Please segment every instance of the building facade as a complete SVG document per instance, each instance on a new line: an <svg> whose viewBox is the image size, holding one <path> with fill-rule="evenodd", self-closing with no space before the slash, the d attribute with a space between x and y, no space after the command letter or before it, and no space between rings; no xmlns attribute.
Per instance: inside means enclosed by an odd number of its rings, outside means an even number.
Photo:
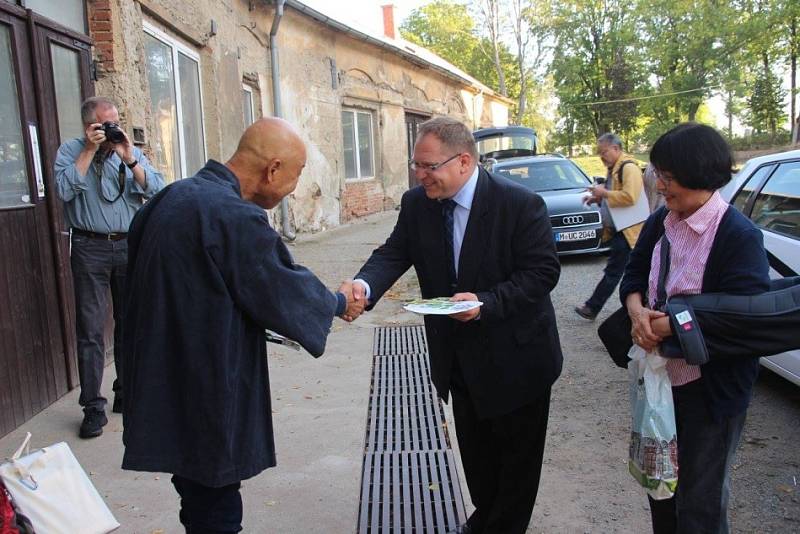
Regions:
<svg viewBox="0 0 800 534"><path fill-rule="evenodd" d="M89 15L98 63L96 92L118 100L125 125L143 132L145 148L170 180L193 174L208 157L224 161L232 154L245 124L260 116L281 115L299 128L309 149L307 167L288 203L291 226L299 231L321 231L361 215L395 207L408 185L408 130L422 119L437 115L453 115L477 127L507 124L509 101L431 53L391 36L372 36L291 0L282 3L282 15L275 1L153 0L97 0L89 3ZM394 33L392 9L384 9L388 33ZM276 114L273 73L278 76L280 103ZM277 52L271 57L270 36Z"/></svg>
<svg viewBox="0 0 800 534"><path fill-rule="evenodd" d="M391 5L374 14L384 21L385 35L373 35L291 0L0 0L0 144L0 299L0 383L16 383L12 388L0 388L0 435L7 433L76 385L73 304L68 243L60 203L53 192L52 166L57 148L64 140L84 135L78 107L83 99L96 93L117 101L123 127L170 182L193 174L210 158L223 161L230 157L245 126L262 116L280 115L297 126L308 148L308 162L295 192L269 216L276 226L299 232L322 231L363 215L397 207L403 193L414 183L407 164L419 124L430 116L452 115L475 127L506 125L511 103L437 56L397 38Z"/></svg>

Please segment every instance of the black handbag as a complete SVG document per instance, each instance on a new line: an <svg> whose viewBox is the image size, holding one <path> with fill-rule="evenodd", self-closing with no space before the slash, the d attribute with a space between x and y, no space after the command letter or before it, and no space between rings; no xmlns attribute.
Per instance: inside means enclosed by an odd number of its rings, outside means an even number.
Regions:
<svg viewBox="0 0 800 534"><path fill-rule="evenodd" d="M633 345L631 336L632 324L626 307L622 306L601 323L597 331L602 342L614 363L619 367L627 369L629 359L628 353ZM668 239L663 235L661 241L661 251L659 277L657 285L657 294L656 309L662 309L666 302L666 294L665 285L669 270L669 255L670 247Z"/></svg>
<svg viewBox="0 0 800 534"><path fill-rule="evenodd" d="M602 342L614 363L619 367L626 368L630 360L627 355L633 344L631 336L632 322L628 314L627 309L623 306L617 310L602 322L597 331Z"/></svg>

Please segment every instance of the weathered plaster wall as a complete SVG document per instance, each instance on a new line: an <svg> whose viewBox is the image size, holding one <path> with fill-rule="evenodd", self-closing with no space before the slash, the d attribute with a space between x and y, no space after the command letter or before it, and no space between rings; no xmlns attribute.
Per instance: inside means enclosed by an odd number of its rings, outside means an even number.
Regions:
<svg viewBox="0 0 800 534"><path fill-rule="evenodd" d="M337 225L350 218L395 207L408 186L405 112L427 116L452 115L476 127L507 124L507 105L430 69L419 67L390 52L322 24L287 7L278 32L278 44L283 116L297 126L307 145L307 165L294 193L288 197L292 224L299 231L318 231ZM242 111L242 82L253 89L255 117L273 113L268 33L274 16L271 5L243 0L110 0L113 36L113 68L103 71L95 89L119 101L124 127L145 126L148 143L155 132L144 60L143 20L199 53L207 157L225 161L234 151L244 126ZM343 107L372 112L374 139L374 178L364 180L345 180L344 173L341 115ZM211 19L216 22L216 35L211 35ZM277 212L270 215L277 224Z"/></svg>

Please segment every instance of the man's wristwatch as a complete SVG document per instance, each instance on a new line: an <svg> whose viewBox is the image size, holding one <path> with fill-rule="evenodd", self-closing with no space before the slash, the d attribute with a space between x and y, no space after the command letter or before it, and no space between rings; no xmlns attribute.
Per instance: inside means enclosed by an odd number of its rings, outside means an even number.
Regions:
<svg viewBox="0 0 800 534"><path fill-rule="evenodd" d="M130 169L131 169L135 168L138 164L138 160L136 159L135 158L132 162L128 163L126 161L125 165Z"/></svg>

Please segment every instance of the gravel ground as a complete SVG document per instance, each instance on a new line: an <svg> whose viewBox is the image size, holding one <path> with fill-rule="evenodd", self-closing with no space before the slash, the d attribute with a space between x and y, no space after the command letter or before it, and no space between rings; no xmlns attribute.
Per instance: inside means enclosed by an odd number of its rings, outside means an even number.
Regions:
<svg viewBox="0 0 800 534"><path fill-rule="evenodd" d="M603 256L562 257L562 276L553 295L565 358L564 370L554 389L544 476L529 532L641 532L649 530L649 515L646 497L635 485L626 468L629 421L626 373L612 364L596 335L597 323L617 308L617 301L610 301L596 323L581 319L571 309L589 295L599 277L605 261ZM732 532L800 532L800 453L797 448L800 441L800 388L763 368L756 387L733 473L733 495L730 510Z"/></svg>
<svg viewBox="0 0 800 534"><path fill-rule="evenodd" d="M616 301L610 301L597 322L586 321L573 313L573 307L588 296L599 278L605 262L605 256L562 257L562 276L552 296L556 311L565 359L564 371L554 388L543 477L529 532L643 532L649 530L649 512L645 495L635 484L626 467L629 426L629 409L626 373L613 365L596 336L596 325L617 307ZM800 388L764 369L758 382L733 474L733 498L730 509L733 532L800 532L800 451ZM402 278L368 318L376 325L418 323L418 318L401 310L401 302L418 294L414 271ZM355 227L326 243L331 244L347 236L347 252L365 254L386 237L394 221L393 215L382 215L360 228ZM312 267L326 269L325 264L316 264L313 250L301 244L297 247Z"/></svg>

